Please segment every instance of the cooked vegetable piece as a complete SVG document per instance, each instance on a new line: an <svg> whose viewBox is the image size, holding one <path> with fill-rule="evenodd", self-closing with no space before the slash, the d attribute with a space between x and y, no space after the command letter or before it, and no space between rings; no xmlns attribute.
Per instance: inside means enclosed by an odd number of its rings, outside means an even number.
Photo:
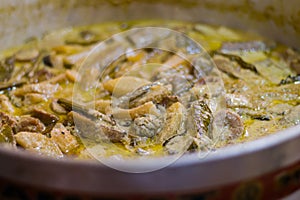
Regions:
<svg viewBox="0 0 300 200"><path fill-rule="evenodd" d="M16 119L14 119L16 118L6 113L0 111L0 127L5 126L3 125L7 125L11 127L15 127L17 123Z"/></svg>
<svg viewBox="0 0 300 200"><path fill-rule="evenodd" d="M0 94L0 110L7 113L12 113L14 112L14 108L10 101L9 102L9 98L6 96L2 94Z"/></svg>
<svg viewBox="0 0 300 200"><path fill-rule="evenodd" d="M206 135L208 137L212 139L212 129L213 115L210 109L205 101L201 100L196 100L198 101L193 102L191 106L189 115L188 116L188 120L187 129L195 131L194 137L202 137L202 135Z"/></svg>
<svg viewBox="0 0 300 200"><path fill-rule="evenodd" d="M135 118L131 127L130 135L142 137L146 137L150 138L155 136L158 132L160 132L163 122L163 120L162 118L155 115L154 115L149 114L142 117Z"/></svg>
<svg viewBox="0 0 300 200"><path fill-rule="evenodd" d="M10 80L14 69L15 68L15 64L13 63L15 62L13 57L9 57L4 60L0 61L0 82L6 82Z"/></svg>
<svg viewBox="0 0 300 200"><path fill-rule="evenodd" d="M187 134L185 135L178 135L172 138L166 143L164 147L167 153L168 152L170 154L182 154L186 152L187 150L191 145L193 141L193 137Z"/></svg>
<svg viewBox="0 0 300 200"><path fill-rule="evenodd" d="M180 135L184 133L185 131L185 127L184 129L186 117L186 110L184 106L179 102L177 102L170 106L166 111L166 119L163 125L163 126L162 130L158 133L158 141L162 143L177 135Z"/></svg>
<svg viewBox="0 0 300 200"><path fill-rule="evenodd" d="M58 103L57 104L57 100L53 100L50 105L50 107L52 110L54 112L58 114L67 114L67 112L65 108Z"/></svg>
<svg viewBox="0 0 300 200"><path fill-rule="evenodd" d="M236 108L234 107L242 108L246 107L247 108L251 108L255 107L250 103L250 101L245 95L237 94L226 94L225 99L226 97L226 105L231 108Z"/></svg>
<svg viewBox="0 0 300 200"><path fill-rule="evenodd" d="M90 105L95 107L95 111L96 110L102 113L106 113L109 109L110 111L111 103L113 103L109 100L105 100L99 99L101 100L95 100L97 101L90 103L92 104Z"/></svg>
<svg viewBox="0 0 300 200"><path fill-rule="evenodd" d="M194 150L199 151L201 151L206 152L210 150L213 150L213 146L214 144L213 140L208 137L209 136L203 135L200 137L194 137L192 143L190 147L191 150L196 151Z"/></svg>
<svg viewBox="0 0 300 200"><path fill-rule="evenodd" d="M92 120L76 112L72 111L68 114L68 115L74 119L74 123L76 127L80 132L81 136L89 139L96 140L105 141L120 142L126 135L127 134L125 130L124 130L119 127L102 120L96 119L98 120Z"/></svg>
<svg viewBox="0 0 300 200"><path fill-rule="evenodd" d="M257 110L245 108L237 108L236 111L239 115L245 115L253 119L264 121L268 121L272 119L273 118L272 113L269 113L264 110Z"/></svg>
<svg viewBox="0 0 300 200"><path fill-rule="evenodd" d="M51 95L59 89L59 85L58 84L42 83L39 83L35 84L31 84L25 85L22 87L12 91L11 93L17 97L26 95L28 93L36 93L48 95Z"/></svg>
<svg viewBox="0 0 300 200"><path fill-rule="evenodd" d="M146 85L139 88L134 91L127 94L121 97L118 104L116 105L122 108L127 108L125 107L133 108L141 105L147 102L151 101L155 103L159 103L166 97L170 95L171 95L171 90L166 87L162 85L159 83L151 83L153 84Z"/></svg>
<svg viewBox="0 0 300 200"><path fill-rule="evenodd" d="M39 119L43 124L47 126L53 124L54 124L60 119L55 115L40 109L35 108L31 110L27 113L29 114L33 117Z"/></svg>
<svg viewBox="0 0 300 200"><path fill-rule="evenodd" d="M289 110L288 114L285 115L280 121L280 123L287 127L296 125L300 124L300 105L297 106Z"/></svg>
<svg viewBox="0 0 300 200"><path fill-rule="evenodd" d="M216 55L220 55L226 57L230 59L230 61L233 61L239 64L241 68L250 70L256 73L256 74L260 74L259 73L254 65L251 64L246 62L240 57L236 55L231 54L227 54L218 52L215 52Z"/></svg>
<svg viewBox="0 0 300 200"><path fill-rule="evenodd" d="M225 53L235 51L263 51L267 50L267 46L264 42L260 41L250 41L248 42L226 42L222 43L220 50Z"/></svg>
<svg viewBox="0 0 300 200"><path fill-rule="evenodd" d="M236 79L240 78L239 77L239 72L237 66L236 67L235 63L230 62L230 60L224 57L216 55L216 56L213 57L213 59L215 63L219 70L220 70L225 73L230 77Z"/></svg>
<svg viewBox="0 0 300 200"><path fill-rule="evenodd" d="M218 130L214 132L214 137L217 137L221 139L222 140L229 140L235 139L239 137L243 134L244 130L244 126L242 121L239 115L229 110L224 110L226 111L221 111L217 113L215 118L214 125L215 125L214 128ZM222 134L220 135L215 135L217 134Z"/></svg>
<svg viewBox="0 0 300 200"><path fill-rule="evenodd" d="M112 109L112 113L111 113L114 118L121 119L133 119L147 115L147 114L156 115L156 116L161 114L160 110L156 108L155 104L152 102L148 102L146 103L141 105L137 107L129 109L115 108Z"/></svg>
<svg viewBox="0 0 300 200"><path fill-rule="evenodd" d="M171 84L172 86L172 94L179 96L186 92L193 86L193 82L192 77L185 75L177 73L173 74L171 74L164 79L166 80L160 80L161 83L166 84L164 85Z"/></svg>
<svg viewBox="0 0 300 200"><path fill-rule="evenodd" d="M23 106L34 105L47 100L47 96L43 94L35 93L28 93L24 95L23 103L25 105Z"/></svg>
<svg viewBox="0 0 300 200"><path fill-rule="evenodd" d="M79 104L66 99L61 98L60 100L59 98L57 102L65 108L66 110L71 111L73 110L84 115L89 118L93 119L102 120L106 122L114 125L115 123L110 117L99 112L93 109L89 109L87 106L81 105Z"/></svg>
<svg viewBox="0 0 300 200"><path fill-rule="evenodd" d="M160 34L148 35L147 31L139 31L124 40L118 36L104 42L106 49L103 55L94 57L93 53L98 47L96 43L121 30L119 22L107 25L94 25L59 31L38 40L0 54L0 145L19 147L58 158L69 155L81 158L91 158L84 146L90 147L104 157L116 156L122 158L137 156L157 156L169 154L178 154L195 151L209 151L231 144L253 140L286 128L299 124L300 84L300 52L257 36L224 27L215 27L209 25L173 22L163 24L167 27L186 34L211 52L211 57L202 55L202 50L197 47L194 42L189 43L178 38L169 37L158 44L172 46L172 50L145 48L135 50L137 46L151 45L151 39L161 38ZM130 22L128 27L161 26L161 22ZM93 67L85 77L80 72L84 63L88 65L91 57ZM114 61L103 68L101 63L114 56ZM83 91L73 91L74 86L82 82ZM123 41L127 52L120 56L124 48L119 47ZM79 99L73 102L74 92L78 94ZM97 78L92 87L88 82ZM191 55L183 56L183 51Z"/></svg>
<svg viewBox="0 0 300 200"><path fill-rule="evenodd" d="M14 146L16 145L16 142L14 137L14 133L12 127L10 127L10 126L6 124L1 127L0 128L0 143L6 143L10 144Z"/></svg>
<svg viewBox="0 0 300 200"><path fill-rule="evenodd" d="M267 112L271 114L272 115L286 115L293 107L293 106L286 103L278 103L280 104L271 105L271 106L267 108Z"/></svg>
<svg viewBox="0 0 300 200"><path fill-rule="evenodd" d="M138 88L148 84L150 84L150 82L144 79L139 78L135 77L127 76L123 76L118 78L109 80L103 83L103 87L111 93L112 93L113 96L118 97L122 96L137 89Z"/></svg>
<svg viewBox="0 0 300 200"><path fill-rule="evenodd" d="M15 135L15 138L18 144L27 150L32 151L45 156L48 156L56 158L62 158L63 154L59 148L56 143L55 143L49 138L39 133L33 132L20 132Z"/></svg>
<svg viewBox="0 0 300 200"><path fill-rule="evenodd" d="M45 130L45 126L39 119L29 116L26 115L22 116L17 120L16 131L17 132L43 132Z"/></svg>
<svg viewBox="0 0 300 200"><path fill-rule="evenodd" d="M68 129L65 128L63 124L59 123L57 123L53 128L50 134L50 136L51 140L55 142L63 153L72 153L75 149L79 147L79 143L77 141L76 137L72 135Z"/></svg>

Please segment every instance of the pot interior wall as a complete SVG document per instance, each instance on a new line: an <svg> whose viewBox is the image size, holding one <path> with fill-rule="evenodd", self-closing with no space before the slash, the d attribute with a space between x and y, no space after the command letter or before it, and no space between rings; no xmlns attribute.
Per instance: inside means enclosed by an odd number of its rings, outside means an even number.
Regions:
<svg viewBox="0 0 300 200"><path fill-rule="evenodd" d="M218 0L182 0L178 1L164 0L154 0L150 1L144 0L87 0L83 1L77 0L55 0L51 1L43 0L2 0L0 4L0 43L0 50L19 44L33 37L41 37L41 35L52 30L70 26L98 23L105 21L114 20L121 21L135 19L147 19L151 18L176 19L205 22L226 25L231 27L244 29L260 33L278 41L292 46L296 48L300 46L300 2L297 0L290 0L289 3L284 3L284 0L266 0L262 1L256 0L232 0L228 1Z"/></svg>

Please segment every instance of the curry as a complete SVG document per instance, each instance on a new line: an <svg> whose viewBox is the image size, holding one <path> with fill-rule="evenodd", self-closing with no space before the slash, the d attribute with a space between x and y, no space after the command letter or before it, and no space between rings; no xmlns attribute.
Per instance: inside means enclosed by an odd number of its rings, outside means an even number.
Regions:
<svg viewBox="0 0 300 200"><path fill-rule="evenodd" d="M295 50L254 34L231 29L222 26L218 27L204 24L172 21L136 21L123 23L115 22L65 29L46 34L40 39L31 39L23 45L0 53L0 141L3 146L14 149L23 149L27 151L57 158L68 156L81 159L92 157L85 148L96 148L99 152L99 156L108 157L116 155L126 158L133 157L161 156L185 152L210 151L229 145L251 141L296 125L300 124L300 54ZM225 92L219 91L214 77L207 77L193 69L193 64L174 53L158 49L140 49L124 54L108 66L94 89L95 101L77 102L72 98L74 86L81 77L79 69L90 51L100 42L117 33L136 27L146 27L156 26L169 28L185 34L202 45L209 54L220 75ZM224 99L224 110L215 109L213 101L217 97ZM208 70L213 70L207 65Z"/></svg>

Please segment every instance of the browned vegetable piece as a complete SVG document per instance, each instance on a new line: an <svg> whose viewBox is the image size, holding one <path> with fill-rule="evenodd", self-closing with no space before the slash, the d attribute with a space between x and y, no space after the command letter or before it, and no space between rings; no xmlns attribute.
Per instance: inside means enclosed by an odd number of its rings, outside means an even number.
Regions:
<svg viewBox="0 0 300 200"><path fill-rule="evenodd" d="M67 114L67 112L65 108L59 104L58 105L57 100L53 100L50 105L50 107L52 110L54 112L58 114Z"/></svg>
<svg viewBox="0 0 300 200"><path fill-rule="evenodd" d="M194 102L193 102L191 106L188 118L188 124L187 128L188 130L192 130L196 133L192 135L200 138L204 135L212 139L212 129L213 115L210 109L207 104L204 100L198 100Z"/></svg>
<svg viewBox="0 0 300 200"><path fill-rule="evenodd" d="M186 110L184 106L179 102L177 102L170 106L166 111L166 119L162 129L158 134L158 141L161 143L163 143L173 137L177 135L180 135L184 133L185 131L184 124L185 126L186 114Z"/></svg>
<svg viewBox="0 0 300 200"><path fill-rule="evenodd" d="M23 115L25 116L22 116L18 119L16 127L16 132L43 132L45 130L45 126L39 119L31 117L32 116Z"/></svg>
<svg viewBox="0 0 300 200"><path fill-rule="evenodd" d="M241 68L246 69L247 69L254 72L254 73L259 74L258 70L256 69L255 65L245 62L242 58L236 55L231 54L227 54L218 52L215 52L216 55L220 55L229 59L230 61L238 63Z"/></svg>
<svg viewBox="0 0 300 200"><path fill-rule="evenodd" d="M29 114L33 117L38 119L44 124L47 126L53 124L55 124L59 119L56 115L49 113L44 110L39 109L35 108L31 110L27 113Z"/></svg>
<svg viewBox="0 0 300 200"><path fill-rule="evenodd" d="M0 111L0 127L1 127L6 124L10 126L11 127L15 127L17 123L16 119L12 116L6 113Z"/></svg>
<svg viewBox="0 0 300 200"><path fill-rule="evenodd" d="M164 86L159 83L151 83L153 84L146 85L139 88L132 92L128 93L120 98L118 104L116 105L122 108L133 108L141 105L146 103L147 102L152 101L155 103L159 103L166 97L171 95L171 93L170 89L165 86Z"/></svg>
<svg viewBox="0 0 300 200"><path fill-rule="evenodd" d="M57 102L67 110L70 111L74 110L75 111L91 119L96 120L101 120L114 125L115 123L111 118L106 115L101 113L96 110L92 109L90 109L86 106L79 104L63 98L59 98Z"/></svg>
<svg viewBox="0 0 300 200"><path fill-rule="evenodd" d="M57 145L49 138L39 133L31 132L20 132L15 135L15 138L18 144L25 149L42 155L47 156L58 158L62 158L63 154Z"/></svg>
<svg viewBox="0 0 300 200"><path fill-rule="evenodd" d="M94 120L90 119L85 116L73 111L72 111L67 115L72 118L76 127L80 132L80 135L83 137L94 140L100 140L116 142L120 142L125 136L127 134L126 131L115 125L109 123L103 120L96 119Z"/></svg>
<svg viewBox="0 0 300 200"><path fill-rule="evenodd" d="M55 142L63 153L72 153L79 145L79 144L75 136L72 135L69 130L67 130L65 126L60 123L57 123L54 127L50 133L50 136L51 140Z"/></svg>
<svg viewBox="0 0 300 200"><path fill-rule="evenodd" d="M219 138L222 140L230 140L235 139L239 137L243 134L244 130L244 126L240 116L232 111L228 110L218 112L215 117L214 123L216 131L214 134L217 132L217 134L222 134L221 136L219 135L214 135L215 138Z"/></svg>

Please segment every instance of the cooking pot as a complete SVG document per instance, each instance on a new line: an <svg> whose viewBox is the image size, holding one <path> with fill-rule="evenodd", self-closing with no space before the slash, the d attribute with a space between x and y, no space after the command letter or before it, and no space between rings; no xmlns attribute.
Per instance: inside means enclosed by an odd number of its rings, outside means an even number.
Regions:
<svg viewBox="0 0 300 200"><path fill-rule="evenodd" d="M227 147L217 151L208 153L204 156L196 153L183 156L175 162L164 168L153 172L136 174L122 172L115 170L95 161L81 161L69 159L59 160L42 157L2 147L0 149L0 199L115 199L231 199L269 199L283 197L300 188L300 154L298 153L300 144L300 126L296 126L252 142ZM65 27L97 23L114 20L122 21L136 19L175 19L208 23L236 28L259 33L267 37L296 48L300 48L300 2L296 0L285 1L281 0L232 0L228 1L218 0L181 0L177 1L165 0L112 0L108 1L100 0L88 0L84 1L76 0L55 0L51 1L41 0L1 0L0 5L0 50L19 45L33 37L40 37L47 32ZM141 166L154 166L163 163L165 158L158 158L136 163ZM121 165L128 166L135 165L134 161L124 161Z"/></svg>

